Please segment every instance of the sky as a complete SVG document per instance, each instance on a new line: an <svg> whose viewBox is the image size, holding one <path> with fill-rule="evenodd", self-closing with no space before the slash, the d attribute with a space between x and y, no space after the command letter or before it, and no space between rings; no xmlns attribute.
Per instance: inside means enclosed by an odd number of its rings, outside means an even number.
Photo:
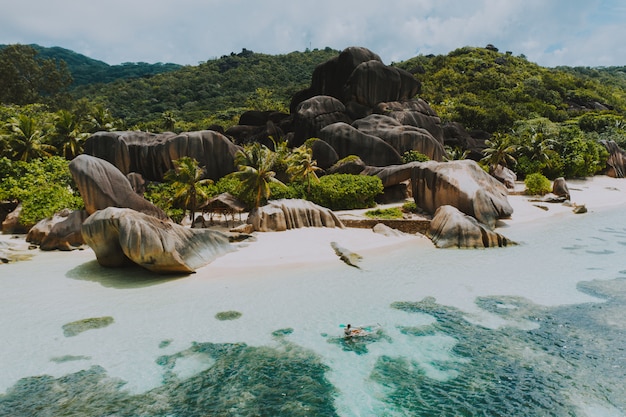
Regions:
<svg viewBox="0 0 626 417"><path fill-rule="evenodd" d="M172 63L192 65L245 49L272 55L325 47L341 50L350 46L363 46L378 54L387 65L422 54L444 54L464 46L482 47L492 43L502 52L508 51L544 66L626 66L626 0L289 0L118 0L96 1L74 0L0 0L0 44L37 44L48 47L60 46L113 65L127 62Z"/></svg>

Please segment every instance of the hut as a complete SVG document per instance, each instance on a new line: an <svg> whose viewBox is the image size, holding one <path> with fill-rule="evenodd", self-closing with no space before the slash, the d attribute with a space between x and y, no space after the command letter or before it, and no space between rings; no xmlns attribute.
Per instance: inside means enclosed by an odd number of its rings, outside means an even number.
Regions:
<svg viewBox="0 0 626 417"><path fill-rule="evenodd" d="M239 219L241 222L241 214L246 208L243 202L242 202L229 193L222 193L208 200L199 206L199 208L202 212L204 217L204 213L208 213L210 224L214 223L213 219L214 215L222 215L228 226L228 216L230 215L234 226L235 220L235 214L239 214Z"/></svg>

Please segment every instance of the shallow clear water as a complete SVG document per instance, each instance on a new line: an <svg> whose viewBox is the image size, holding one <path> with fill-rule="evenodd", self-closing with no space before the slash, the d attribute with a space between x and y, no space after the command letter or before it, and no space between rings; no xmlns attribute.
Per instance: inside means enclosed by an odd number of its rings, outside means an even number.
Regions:
<svg viewBox="0 0 626 417"><path fill-rule="evenodd" d="M0 416L52 415L129 416L306 416L622 416L626 414L626 226L621 209L564 218L500 232L522 245L491 250L442 250L411 246L386 254L365 256L360 270L340 263L295 270L259 270L253 274L233 276L209 266L189 277L163 279L137 269L112 270L100 268L89 249L78 254L40 253L31 261L0 266L0 362ZM382 332L349 342L340 337L344 323L381 325Z"/></svg>

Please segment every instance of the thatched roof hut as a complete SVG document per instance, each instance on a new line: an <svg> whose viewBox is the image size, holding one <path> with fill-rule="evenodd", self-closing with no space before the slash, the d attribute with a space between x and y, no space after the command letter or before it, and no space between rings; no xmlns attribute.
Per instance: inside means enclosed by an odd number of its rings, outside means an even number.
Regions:
<svg viewBox="0 0 626 417"><path fill-rule="evenodd" d="M225 217L230 214L234 222L235 218L235 214L243 212L246 208L245 204L229 193L222 193L208 200L199 206L199 208L203 213L207 212L210 213L210 219L212 222L214 214L220 214Z"/></svg>

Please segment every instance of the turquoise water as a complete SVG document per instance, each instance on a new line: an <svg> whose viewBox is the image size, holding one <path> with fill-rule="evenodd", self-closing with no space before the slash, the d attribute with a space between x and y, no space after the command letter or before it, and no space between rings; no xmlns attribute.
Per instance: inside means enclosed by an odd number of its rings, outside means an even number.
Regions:
<svg viewBox="0 0 626 417"><path fill-rule="evenodd" d="M500 230L505 236L522 243L515 247L485 250L443 250L411 247L364 258L361 271L341 264L275 271L265 269L235 277L209 268L189 277L166 279L135 269L115 270L101 269L88 250L68 257L58 253L37 255L34 261L0 266L0 329L1 335L0 416L544 416L622 416L626 414L626 226L621 209L555 219L521 228ZM339 323L380 324L383 330L361 339L343 340Z"/></svg>

